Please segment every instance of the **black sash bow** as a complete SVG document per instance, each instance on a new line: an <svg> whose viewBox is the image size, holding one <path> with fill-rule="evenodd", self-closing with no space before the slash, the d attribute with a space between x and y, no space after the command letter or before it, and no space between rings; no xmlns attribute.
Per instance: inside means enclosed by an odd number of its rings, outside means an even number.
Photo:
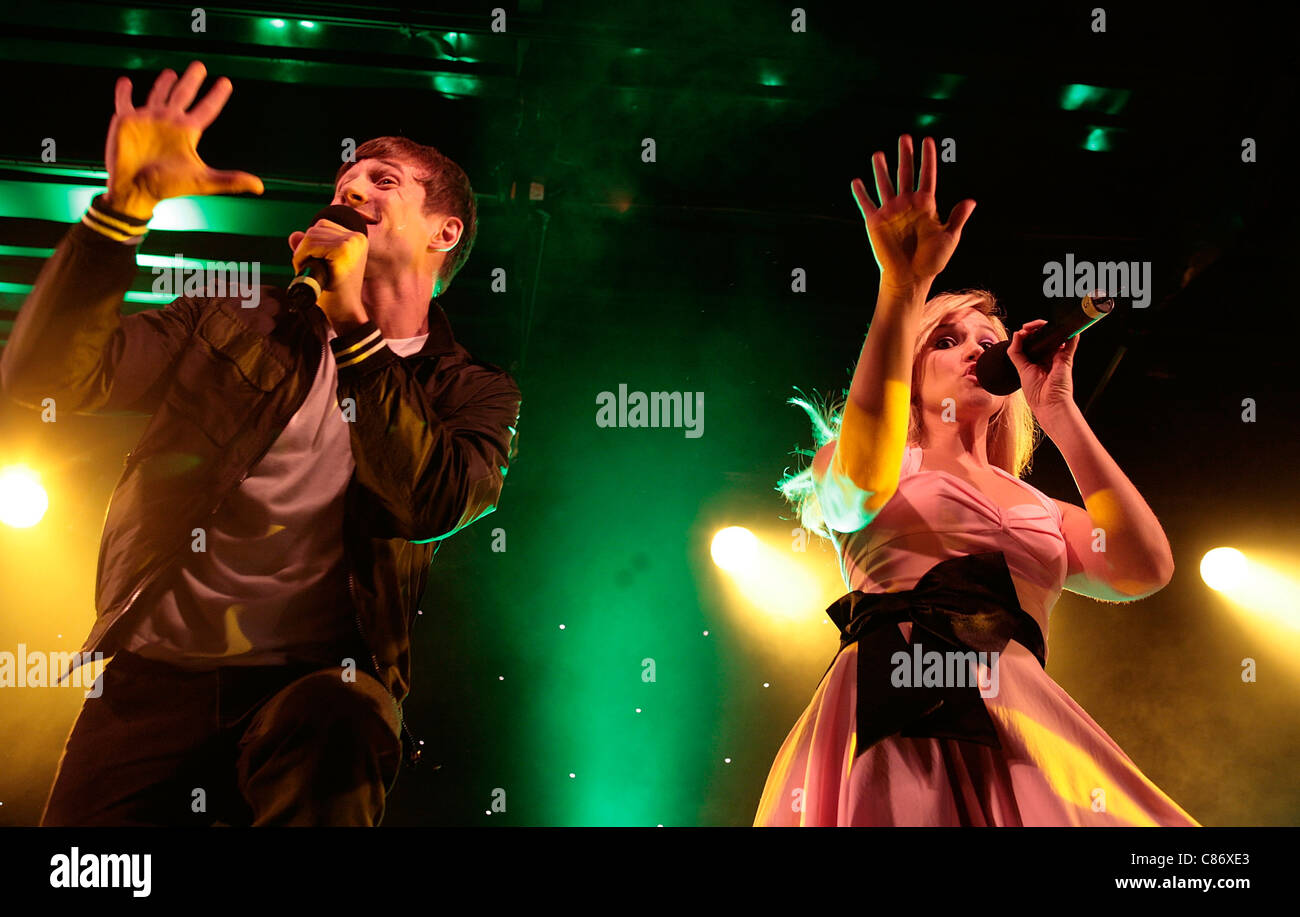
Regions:
<svg viewBox="0 0 1300 917"><path fill-rule="evenodd" d="M856 721L857 735L855 758L881 739L897 733L907 737L955 738L1001 748L977 684L897 687L891 683L895 653L905 653L910 667L913 652L896 625L906 619L913 623L912 642L926 652L1002 652L1012 638L1030 650L1045 669L1045 643L1039 624L1021 607L1002 551L951 558L932 567L911 590L893 593L849 592L827 608L827 614L841 630L841 651L856 641L858 648Z"/></svg>

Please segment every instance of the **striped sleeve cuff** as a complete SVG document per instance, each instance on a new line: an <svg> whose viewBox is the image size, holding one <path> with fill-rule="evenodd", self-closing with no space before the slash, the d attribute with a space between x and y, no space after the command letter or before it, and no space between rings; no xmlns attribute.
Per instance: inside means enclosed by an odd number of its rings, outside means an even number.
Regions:
<svg viewBox="0 0 1300 917"><path fill-rule="evenodd" d="M344 335L333 338L330 342L338 371L342 375L367 372L391 362L396 357L388 347L379 327L372 321L368 321Z"/></svg>
<svg viewBox="0 0 1300 917"><path fill-rule="evenodd" d="M83 224L100 234L123 244L139 246L147 232L147 221L126 215L110 208L103 201L104 194L100 193L93 199L89 208L81 220Z"/></svg>

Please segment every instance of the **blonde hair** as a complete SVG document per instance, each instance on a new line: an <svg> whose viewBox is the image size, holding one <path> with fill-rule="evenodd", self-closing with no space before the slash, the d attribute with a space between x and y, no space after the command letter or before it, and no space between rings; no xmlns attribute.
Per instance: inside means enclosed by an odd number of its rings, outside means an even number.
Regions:
<svg viewBox="0 0 1300 917"><path fill-rule="evenodd" d="M919 359L922 348L936 327L954 313L973 308L988 316L999 341L1009 338L1003 321L1004 313L991 292L979 289L966 289L934 296L923 307L917 339L914 343L911 385L911 405L907 443L910 447L922 445L923 417L919 396L923 374L923 362ZM1039 442L1039 429L1022 391L1018 390L1006 398L1002 407L990 418L985 446L989 462L1018 478L1030 470L1032 455ZM795 509L804 528L828 538L830 534L820 511L810 466L781 479L776 488ZM835 403L819 403L818 398L793 397L787 402L804 409L812 423L815 445L813 451L798 449L794 453L812 458L820 447L838 437L847 393L846 389Z"/></svg>

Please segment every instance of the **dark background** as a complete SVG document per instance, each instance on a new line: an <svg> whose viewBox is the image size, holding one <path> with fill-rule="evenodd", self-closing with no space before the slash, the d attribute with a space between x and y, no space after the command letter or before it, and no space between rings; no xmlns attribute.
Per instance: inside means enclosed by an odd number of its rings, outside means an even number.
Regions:
<svg viewBox="0 0 1300 917"><path fill-rule="evenodd" d="M878 273L848 186L883 149L894 171L899 133L954 139L958 158L939 167L940 214L967 196L979 204L936 291L981 286L997 293L1013 329L1052 310L1041 289L1046 261L1151 261L1154 290L1148 309L1121 309L1082 337L1073 380L1089 424L1162 521L1179 566L1168 588L1137 604L1104 604L1066 592L1053 612L1051 673L1160 787L1205 825L1297 825L1295 630L1244 623L1198 577L1199 557L1222 544L1297 556L1296 321L1288 267L1296 240L1294 19L1202 1L1144 13L1109 7L1105 33L1093 33L1090 2L1026 9L901 4L895 11L806 2L807 32L791 32L791 4L536 2L367 7L325 3L208 7L206 33L191 32L189 4L13 3L0 12L0 78L7 91L0 178L33 183L74 180L34 171L42 138L57 137L61 167L101 169L115 77L130 74L139 103L158 71L197 59L235 83L234 95L199 147L208 164L254 172L306 219L328 200L342 140L398 133L438 147L465 167L479 196L481 231L473 255L443 300L458 337L477 356L510 369L524 391L518 446L499 510L442 546L425 599L408 720L444 767L401 775L384 824L619 824L750 825L770 762L836 648L833 629L816 655L759 645L735 612L707 552L713 531L730 523L780 535L792 525L773 485L812 438L801 413L782 404L795 386L831 394L846 386L872 313ZM6 529L1 544L6 582L40 568L46 579L8 593L5 649L55 628L70 651L91 625L94 566L104 506L143 421L81 416L42 426L33 411L0 408L0 449L51 457L53 539ZM60 695L57 710L5 703L5 728L30 740L5 750L0 822L34 824L78 701ZM622 383L632 390L705 391L705 434L595 427L595 395ZM288 264L285 237L302 223L270 221L255 233L150 232L143 252ZM27 214L19 201L0 218L0 245L52 248L67 224ZM43 259L0 255L0 339L4 338ZM1059 500L1082 502L1059 452L1044 442L1029 482ZM496 787L509 791L507 813L485 816ZM1244 657L1260 661L1259 683L1241 683ZM833 554L813 548L807 562L834 572ZM658 683L641 682L643 658L657 659ZM495 5L507 10L507 32L489 30ZM1242 163L1243 137L1257 141L1257 162ZM807 293L791 292L793 269L807 271ZM507 292L489 290L496 267L507 270ZM645 137L657 141L656 162L640 159ZM806 601L810 621L827 604L820 594ZM544 184L540 202L510 190ZM495 528L508 535L506 552L490 549ZM1242 422L1244 398L1255 399L1257 420ZM273 15L290 23L278 36L264 22Z"/></svg>

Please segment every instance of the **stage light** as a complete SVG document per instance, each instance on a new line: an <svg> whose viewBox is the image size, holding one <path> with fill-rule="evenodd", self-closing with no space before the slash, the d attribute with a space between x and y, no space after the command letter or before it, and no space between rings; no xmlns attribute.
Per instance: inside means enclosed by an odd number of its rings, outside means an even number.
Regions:
<svg viewBox="0 0 1300 917"><path fill-rule="evenodd" d="M251 197L210 196L198 198L172 198L159 204L150 223L150 229L192 232L216 232L279 238L277 227L299 224L310 211L297 202L265 200ZM93 198L104 191L103 184L92 185L4 179L0 181L0 217L43 220L58 222L78 222Z"/></svg>
<svg viewBox="0 0 1300 917"><path fill-rule="evenodd" d="M35 473L24 466L11 466L0 471L0 521L14 528L28 528L37 524L43 517L48 507L48 498Z"/></svg>
<svg viewBox="0 0 1300 917"><path fill-rule="evenodd" d="M1103 113L1110 115L1118 115L1124 110L1132 94L1130 90L1121 88L1092 86L1084 84L1073 84L1063 87L1060 97L1060 106L1065 111L1089 111Z"/></svg>
<svg viewBox="0 0 1300 917"><path fill-rule="evenodd" d="M1200 567L1201 576L1206 584L1217 591L1224 592L1240 589L1244 585L1248 567L1245 555L1231 547L1220 547L1207 552L1203 557Z"/></svg>
<svg viewBox="0 0 1300 917"><path fill-rule="evenodd" d="M309 29L314 29L316 26L316 22L303 20L299 21L299 25L304 28Z"/></svg>
<svg viewBox="0 0 1300 917"><path fill-rule="evenodd" d="M1111 131L1101 127L1091 127L1088 135L1083 144L1084 149L1094 152L1109 152L1112 148Z"/></svg>
<svg viewBox="0 0 1300 917"><path fill-rule="evenodd" d="M711 544L711 555L717 566L731 573L735 573L753 566L758 554L758 540L748 529L738 526L731 526L716 533Z"/></svg>
<svg viewBox="0 0 1300 917"><path fill-rule="evenodd" d="M281 19L271 19L270 22L271 25L276 28L284 28L285 24L285 21Z"/></svg>
<svg viewBox="0 0 1300 917"><path fill-rule="evenodd" d="M1207 552L1202 559L1200 570L1204 582L1224 599L1239 621L1275 648L1282 650L1296 672L1300 674L1300 662L1296 662L1300 629L1300 607L1295 598L1300 589L1300 578L1294 557L1272 548L1250 548L1245 552L1230 547L1220 547Z"/></svg>
<svg viewBox="0 0 1300 917"><path fill-rule="evenodd" d="M730 607L751 628L783 633L789 639L791 627L807 635L824 633L822 626L824 615L818 614L835 596L842 593L831 555L819 551L814 558L806 553L804 540L782 532L755 533L746 527L732 526L718 531L712 539L711 552L715 565L725 573L735 600Z"/></svg>

